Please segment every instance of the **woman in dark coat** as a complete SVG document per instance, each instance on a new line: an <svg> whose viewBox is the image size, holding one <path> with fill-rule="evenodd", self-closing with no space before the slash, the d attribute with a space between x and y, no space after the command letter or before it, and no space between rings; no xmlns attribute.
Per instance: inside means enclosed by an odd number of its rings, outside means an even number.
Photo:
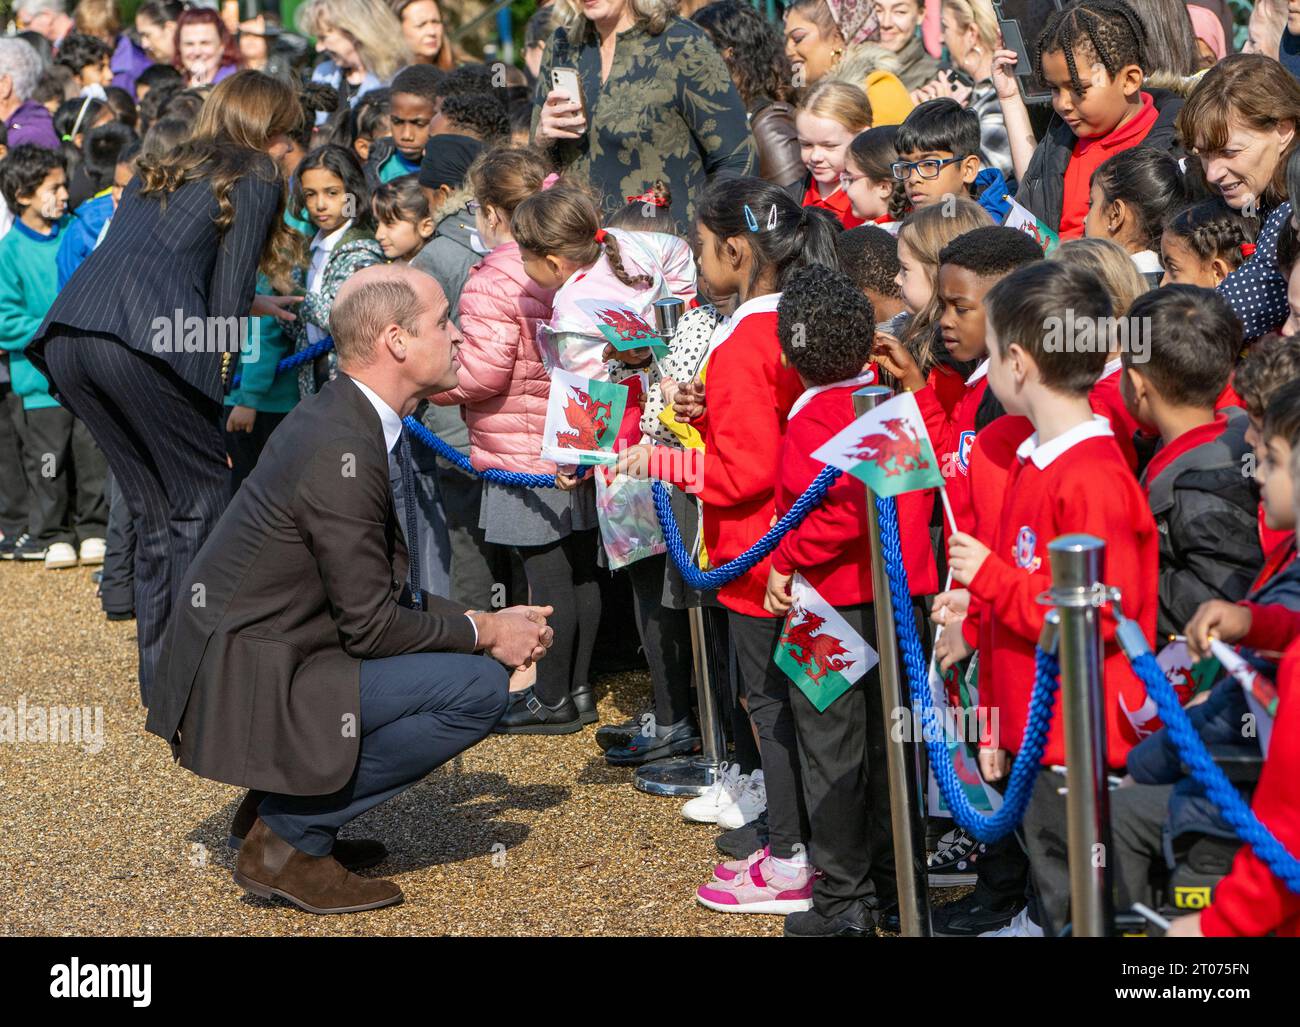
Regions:
<svg viewBox="0 0 1300 1027"><path fill-rule="evenodd" d="M147 706L161 637L173 601L204 602L202 594L178 597L180 582L225 505L230 482L222 426L224 378L241 351L257 345L253 314L285 316L284 301L253 300L259 265L274 282L286 282L293 242L283 218L284 186L275 159L289 148L288 136L303 115L293 87L260 72L244 71L218 83L202 110L190 140L171 153L142 159L137 177L127 186L104 240L84 261L59 295L26 353L50 381L55 395L84 422L105 454L137 529L135 592L142 698Z"/></svg>

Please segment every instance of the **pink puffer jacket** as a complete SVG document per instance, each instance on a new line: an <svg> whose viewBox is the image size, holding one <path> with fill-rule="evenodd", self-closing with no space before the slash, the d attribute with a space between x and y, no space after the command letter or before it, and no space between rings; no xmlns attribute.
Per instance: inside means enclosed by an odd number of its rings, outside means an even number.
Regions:
<svg viewBox="0 0 1300 1027"><path fill-rule="evenodd" d="M459 300L460 325L464 340L459 352L459 387L432 397L438 405L464 404L473 464L480 469L495 468L531 473L555 473L555 464L539 457L550 385L536 342L537 325L549 321L554 291L542 288L525 274L517 243L511 241L495 247L471 271Z"/></svg>

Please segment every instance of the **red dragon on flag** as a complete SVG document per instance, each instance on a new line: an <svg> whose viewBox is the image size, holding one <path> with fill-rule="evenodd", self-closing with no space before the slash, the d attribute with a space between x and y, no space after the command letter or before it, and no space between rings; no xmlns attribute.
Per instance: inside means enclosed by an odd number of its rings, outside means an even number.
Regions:
<svg viewBox="0 0 1300 1027"><path fill-rule="evenodd" d="M638 340L648 338L658 338L652 326L629 309L603 309L596 312L602 321L616 333L624 341Z"/></svg>
<svg viewBox="0 0 1300 1027"><path fill-rule="evenodd" d="M875 433L863 436L856 445L856 459L875 463L884 470L886 475L891 476L928 467L930 463L924 458L920 438L912 424L905 418L891 418L882 423L887 433Z"/></svg>
<svg viewBox="0 0 1300 1027"><path fill-rule="evenodd" d="M556 432L556 446L560 448L583 450L599 449L601 437L607 429L612 418L612 409L610 403L593 399L586 390L572 386L566 396L565 419L572 430Z"/></svg>
<svg viewBox="0 0 1300 1027"><path fill-rule="evenodd" d="M856 660L839 658L848 653L841 640L825 632L817 633L825 626L826 618L802 608L800 620L787 619L779 644L784 647L797 664L807 669L808 680L819 681L829 673L841 671L852 665Z"/></svg>

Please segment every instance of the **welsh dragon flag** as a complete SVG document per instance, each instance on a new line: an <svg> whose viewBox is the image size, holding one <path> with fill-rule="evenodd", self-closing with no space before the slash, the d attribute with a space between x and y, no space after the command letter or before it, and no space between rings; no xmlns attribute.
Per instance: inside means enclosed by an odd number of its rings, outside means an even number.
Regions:
<svg viewBox="0 0 1300 1027"><path fill-rule="evenodd" d="M941 716L940 721L949 758L968 801L973 808L983 813L993 812L1000 808L1003 796L984 781L977 764L978 738L968 737L971 718L978 706L978 653L971 659L965 679L959 678L957 666L941 673L936 660L930 660L929 683L932 705ZM950 818L952 814L939 788L937 779L927 765L929 811L932 816ZM956 707L949 699L956 699ZM946 630L959 630L955 626Z"/></svg>
<svg viewBox="0 0 1300 1027"><path fill-rule="evenodd" d="M653 326L631 307L616 301L607 301L596 299L577 299L575 304L589 316L600 334L619 352L648 346L658 357L668 353L668 348Z"/></svg>
<svg viewBox="0 0 1300 1027"><path fill-rule="evenodd" d="M812 454L814 458L848 472L861 480L879 496L895 496L901 493L942 486L943 477L915 397L910 393L902 393L862 415Z"/></svg>
<svg viewBox="0 0 1300 1027"><path fill-rule="evenodd" d="M612 464L617 459L612 449L627 404L628 390L624 385L593 380L556 368L551 372L551 384L541 452L542 457L563 465Z"/></svg>
<svg viewBox="0 0 1300 1027"><path fill-rule="evenodd" d="M878 654L812 586L797 573L789 585L793 602L788 614L772 660L807 697L819 712L823 712L878 662Z"/></svg>
<svg viewBox="0 0 1300 1027"><path fill-rule="evenodd" d="M1040 246L1047 256L1060 246L1059 236L1029 210L1007 195L1005 199L1010 203L1010 209L1003 223L1005 227L1015 228L1031 236Z"/></svg>

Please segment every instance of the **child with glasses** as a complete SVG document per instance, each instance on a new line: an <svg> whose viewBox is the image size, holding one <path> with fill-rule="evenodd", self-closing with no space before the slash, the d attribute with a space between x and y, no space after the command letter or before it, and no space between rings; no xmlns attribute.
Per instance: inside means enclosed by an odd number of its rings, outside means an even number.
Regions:
<svg viewBox="0 0 1300 1027"><path fill-rule="evenodd" d="M913 110L898 129L894 144L899 156L891 168L895 191L895 207L907 211L916 210L957 197L975 200L998 222L1003 221L1009 210L1007 182L998 168L985 167L980 148L979 116L949 97L924 102Z"/></svg>

